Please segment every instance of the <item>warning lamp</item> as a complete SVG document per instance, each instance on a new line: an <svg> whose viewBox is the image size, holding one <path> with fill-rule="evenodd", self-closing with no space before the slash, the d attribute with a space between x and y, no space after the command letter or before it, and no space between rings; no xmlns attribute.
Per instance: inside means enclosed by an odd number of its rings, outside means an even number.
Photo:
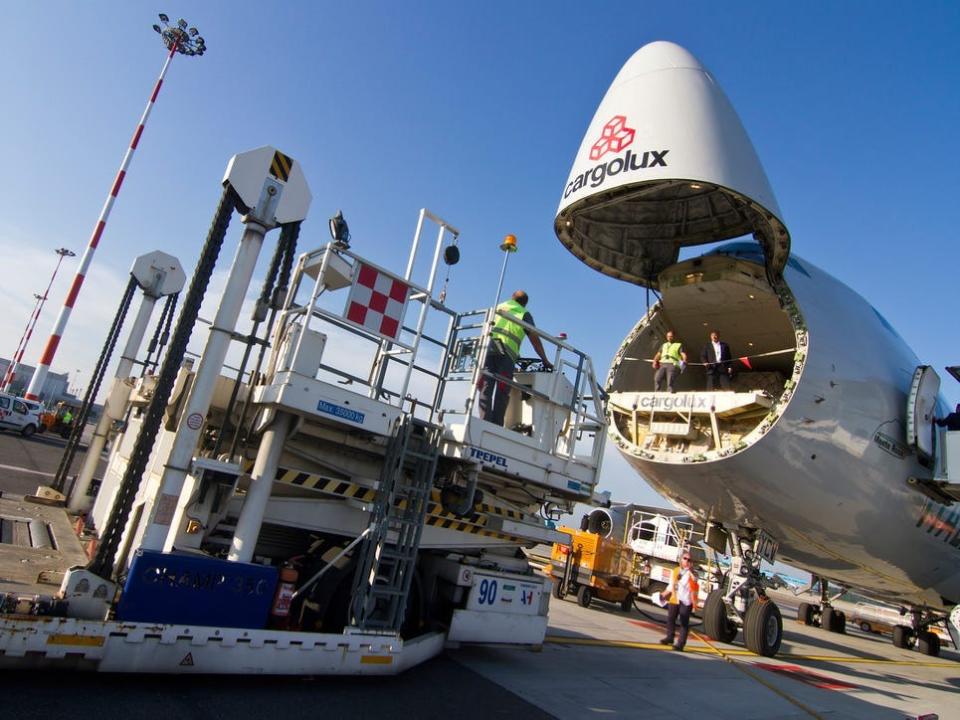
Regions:
<svg viewBox="0 0 960 720"><path fill-rule="evenodd" d="M561 555L567 555L571 552L569 547L564 545L560 545L558 548Z"/></svg>
<svg viewBox="0 0 960 720"><path fill-rule="evenodd" d="M500 250L507 252L516 252L518 248L517 247L517 240L515 236L511 234L509 234L504 237L504 239L500 246Z"/></svg>

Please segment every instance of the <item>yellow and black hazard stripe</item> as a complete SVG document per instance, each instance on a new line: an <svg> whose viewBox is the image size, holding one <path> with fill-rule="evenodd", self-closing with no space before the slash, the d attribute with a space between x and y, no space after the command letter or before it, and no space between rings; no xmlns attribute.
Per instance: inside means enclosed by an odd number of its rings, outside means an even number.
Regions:
<svg viewBox="0 0 960 720"><path fill-rule="evenodd" d="M292 159L279 151L275 151L270 168L270 174L282 182L286 182L289 178L293 163Z"/></svg>
<svg viewBox="0 0 960 720"><path fill-rule="evenodd" d="M525 542L522 538L491 531L464 521L453 518L432 516L427 517L425 521L427 525L438 527L444 529L448 529L469 534L475 534L504 540L510 542Z"/></svg>
<svg viewBox="0 0 960 720"><path fill-rule="evenodd" d="M364 502L373 502L376 497L376 490L349 481L329 478L322 475L312 474L292 469L278 468L275 481L294 486L307 488L339 497L355 499ZM469 519L460 518L443 510L439 490L433 490L427 506L426 524L433 526L515 542L523 542L522 538L486 529L487 518L475 515ZM522 521L527 515L518 511L497 507L484 503L479 506L479 512L501 516ZM244 471L249 473L253 467L253 462L249 461L244 464ZM405 508L407 503L405 499L397 501L397 508Z"/></svg>
<svg viewBox="0 0 960 720"><path fill-rule="evenodd" d="M376 490L346 481L328 478L318 475L313 475L292 470L286 470L277 474L276 481L300 487L308 488L342 497L354 498L363 501L372 501L376 495Z"/></svg>

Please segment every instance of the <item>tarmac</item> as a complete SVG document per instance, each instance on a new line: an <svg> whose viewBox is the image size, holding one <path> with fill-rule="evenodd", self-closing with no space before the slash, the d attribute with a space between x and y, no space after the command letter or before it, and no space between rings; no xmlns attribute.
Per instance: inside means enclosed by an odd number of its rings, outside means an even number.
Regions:
<svg viewBox="0 0 960 720"><path fill-rule="evenodd" d="M585 610L572 599L551 600L549 632L541 651L500 647L461 647L394 678L260 678L239 684L237 678L123 677L35 673L6 671L0 679L6 706L22 719L75 711L82 697L97 698L96 707L129 717L258 717L264 714L300 713L311 707L327 717L455 717L459 720L494 717L553 718L713 718L747 720L754 718L960 718L960 654L949 645L935 658L894 647L888 637L868 634L851 627L842 636L796 622L797 599L788 593L770 593L784 616L784 640L777 658L761 658L746 650L739 635L733 644L716 643L700 635L697 619L683 653L661 645L665 612L655 606L639 602L629 614L599 600ZM0 432L0 514L22 513L26 507L20 497L51 481L64 443L57 438L25 438Z"/></svg>

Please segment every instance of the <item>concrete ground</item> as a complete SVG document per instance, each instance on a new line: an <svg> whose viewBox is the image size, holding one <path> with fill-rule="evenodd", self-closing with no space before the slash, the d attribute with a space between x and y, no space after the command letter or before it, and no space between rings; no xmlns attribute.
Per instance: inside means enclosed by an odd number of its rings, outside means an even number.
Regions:
<svg viewBox="0 0 960 720"><path fill-rule="evenodd" d="M833 634L795 622L797 600L790 595L773 594L784 615L785 639L777 659L759 658L745 649L739 637L732 645L709 642L694 630L683 654L657 644L663 634L664 610L642 603L628 614L598 601L586 610L571 600L552 600L547 641L540 652L502 648L459 648L394 678L222 678L77 675L5 671L0 679L6 706L23 718L49 718L95 699L96 707L113 715L135 718L248 717L321 711L326 717L456 718L629 718L652 715L660 720L672 718L902 718L934 713L941 719L960 718L960 654L948 647L938 659L895 648L889 639L850 629L847 635ZM0 492L9 503L51 481L59 463L63 440L41 436L29 439L0 432Z"/></svg>

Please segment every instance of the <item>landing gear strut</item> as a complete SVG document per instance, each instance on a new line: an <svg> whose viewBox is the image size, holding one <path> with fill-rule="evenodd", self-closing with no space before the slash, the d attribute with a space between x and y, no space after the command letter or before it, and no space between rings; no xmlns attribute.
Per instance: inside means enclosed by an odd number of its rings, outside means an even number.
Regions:
<svg viewBox="0 0 960 720"><path fill-rule="evenodd" d="M829 594L829 581L821 576L818 580L820 585L820 601L819 608L814 610L815 616L819 610L820 627L827 631L841 634L845 634L846 630L846 617L845 613L831 606L831 600L837 597L831 598Z"/></svg>
<svg viewBox="0 0 960 720"><path fill-rule="evenodd" d="M742 627L747 648L756 654L769 657L775 656L781 646L783 631L782 616L776 604L766 595L764 581L760 568L762 560L774 561L777 545L765 532L741 527L738 532L730 534L729 539L733 557L730 570L724 577L719 588L708 595L703 611L704 632L711 639L722 642L731 642L735 637L738 625Z"/></svg>

